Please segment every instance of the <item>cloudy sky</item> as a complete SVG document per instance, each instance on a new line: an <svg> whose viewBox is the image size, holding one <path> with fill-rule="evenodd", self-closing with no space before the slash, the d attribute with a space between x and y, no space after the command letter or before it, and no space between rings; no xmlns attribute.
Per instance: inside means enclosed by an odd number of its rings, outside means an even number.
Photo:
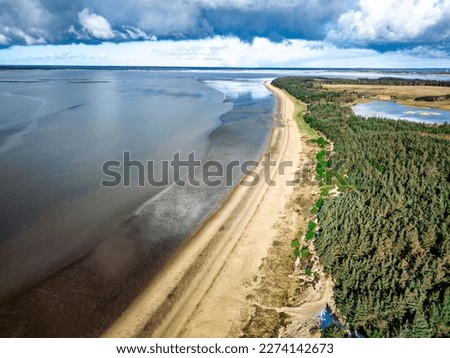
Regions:
<svg viewBox="0 0 450 358"><path fill-rule="evenodd" d="M33 0L0 0L0 64L118 65L179 66L284 67L450 67L450 0L203 0Z"/></svg>

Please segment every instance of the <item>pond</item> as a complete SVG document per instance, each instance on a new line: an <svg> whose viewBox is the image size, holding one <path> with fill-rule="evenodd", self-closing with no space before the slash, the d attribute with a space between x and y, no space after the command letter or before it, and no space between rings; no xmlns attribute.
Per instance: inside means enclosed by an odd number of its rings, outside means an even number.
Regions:
<svg viewBox="0 0 450 358"><path fill-rule="evenodd" d="M320 314L321 325L320 326L321 330L324 330L334 324L335 325L341 330L344 331L347 329L345 325L343 325L333 312L331 308L327 303L325 307L323 310ZM365 338L365 336L360 333L359 332L350 330L349 335L350 337L357 338Z"/></svg>
<svg viewBox="0 0 450 358"><path fill-rule="evenodd" d="M414 122L421 122L429 124L442 124L446 122L450 123L450 111L432 108L432 109L409 106L390 101L371 101L373 102L362 103L354 105L352 108L355 114L366 117L380 117L397 120L402 119Z"/></svg>

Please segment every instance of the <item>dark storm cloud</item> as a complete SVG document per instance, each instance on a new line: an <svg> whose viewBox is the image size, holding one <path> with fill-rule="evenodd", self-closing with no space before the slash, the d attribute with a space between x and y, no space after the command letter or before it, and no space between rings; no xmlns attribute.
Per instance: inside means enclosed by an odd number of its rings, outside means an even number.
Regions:
<svg viewBox="0 0 450 358"><path fill-rule="evenodd" d="M122 41L140 39L148 39L152 36L168 39L202 38L215 35L234 36L250 42L255 36L266 37L278 42L287 38L319 39L325 37L327 24L334 22L345 9L345 1L329 1L325 2L301 0L293 1L278 0L254 1L239 0L229 1L203 0L185 1L187 0L161 1L148 0L130 1L105 0L77 1L38 0L0 0L0 44L4 45L50 43L54 44L76 42L98 42L99 40Z"/></svg>
<svg viewBox="0 0 450 358"><path fill-rule="evenodd" d="M310 0L221 0L134 0L85 0L71 1L49 0L0 0L0 46L48 44L119 42L135 40L176 39L199 39L217 35L236 37L248 43L256 37L264 37L278 43L286 39L324 40L346 47L367 47L382 51L410 48L436 44L445 49L450 35L450 0L433 1L425 0L330 0L326 1Z"/></svg>
<svg viewBox="0 0 450 358"><path fill-rule="evenodd" d="M37 1L31 0L0 0L0 45L50 43L60 43L70 39L70 35L67 31L69 20L76 18L79 8L79 3L68 1L46 0Z"/></svg>
<svg viewBox="0 0 450 358"><path fill-rule="evenodd" d="M318 40L322 39L326 36L328 24L335 22L344 9L341 2L330 2L328 6L321 7L314 1L300 2L297 6L288 7L288 6L278 8L274 6L272 9L262 8L251 9L221 8L214 8L204 9L203 13L205 17L210 24L214 24L215 33L221 35L234 35L245 40L251 40L255 37L267 37L274 41L280 41L284 39L303 38L301 39Z"/></svg>
<svg viewBox="0 0 450 358"><path fill-rule="evenodd" d="M148 0L139 2L139 8L132 2L122 5L120 12L114 11L114 6L107 5L102 1L96 1L96 8L114 24L125 23L127 18L134 18L136 26L161 38L198 38L216 35L235 36L245 40L250 40L256 36L281 40L283 38L321 39L325 36L328 24L336 22L342 12L346 10L346 1L282 0L251 1L241 0L227 1L205 0L160 2ZM115 0L113 2L120 6L121 2Z"/></svg>

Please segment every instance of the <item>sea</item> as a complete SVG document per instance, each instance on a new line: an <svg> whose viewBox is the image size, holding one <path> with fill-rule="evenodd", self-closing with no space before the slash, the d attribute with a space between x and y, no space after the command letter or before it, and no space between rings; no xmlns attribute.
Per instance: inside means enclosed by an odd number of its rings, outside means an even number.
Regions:
<svg viewBox="0 0 450 358"><path fill-rule="evenodd" d="M4 66L0 71L0 337L92 337L100 335L123 311L161 269L174 252L219 208L243 175L238 166L226 171L230 162L242 163L259 160L267 148L278 112L276 98L264 85L279 76L306 76L363 78L394 77L450 80L449 70L297 69L240 69L204 68ZM205 182L205 163L213 163L219 182ZM182 167L178 173L173 167L177 161L196 165Z"/></svg>

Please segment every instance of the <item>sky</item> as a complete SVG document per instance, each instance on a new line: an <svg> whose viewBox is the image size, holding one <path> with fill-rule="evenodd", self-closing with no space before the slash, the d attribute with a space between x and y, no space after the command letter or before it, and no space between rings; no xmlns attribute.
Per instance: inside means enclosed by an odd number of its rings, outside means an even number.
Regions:
<svg viewBox="0 0 450 358"><path fill-rule="evenodd" d="M253 67L422 68L450 68L450 0L252 0L74 0L70 1L52 0L0 0L0 64L19 65L87 65L160 66Z"/></svg>

